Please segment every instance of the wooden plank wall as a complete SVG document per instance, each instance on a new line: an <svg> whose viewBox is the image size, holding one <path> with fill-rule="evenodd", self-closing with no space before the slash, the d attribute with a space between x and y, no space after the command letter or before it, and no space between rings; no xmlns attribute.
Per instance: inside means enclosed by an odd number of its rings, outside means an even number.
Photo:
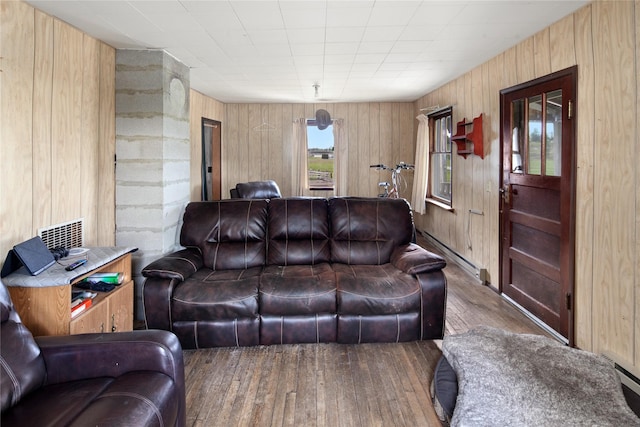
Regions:
<svg viewBox="0 0 640 427"><path fill-rule="evenodd" d="M0 182L0 253L4 255L15 244L34 236L39 228L83 217L85 245L115 245L115 188L114 183L115 127L115 50L68 25L41 12L22 2L1 2L1 88L0 163L3 167Z"/></svg>
<svg viewBox="0 0 640 427"><path fill-rule="evenodd" d="M416 217L418 227L428 232L479 267L488 268L491 286L498 287L499 259L498 217L499 195L499 90L575 65L578 66L577 126L576 263L576 343L580 348L609 354L638 375L640 371L640 167L638 72L639 51L635 40L640 36L640 2L613 2L597 1L566 17L455 80L420 98L415 104L416 109L432 105L453 105L454 121L484 113L484 129L485 159L455 156L453 182L454 214L430 205L426 215ZM468 216L469 209L483 210L484 217Z"/></svg>
<svg viewBox="0 0 640 427"><path fill-rule="evenodd" d="M238 182L271 179L276 180L284 196L291 195L292 189L291 165L293 120L299 118L314 118L316 110L322 108L328 111L333 119L343 119L348 149L348 181L347 195L374 196L378 193L377 183L381 180L389 181L389 175L370 169L369 165L381 163L393 165L401 161L414 163L416 122L412 103L337 103L332 104L225 104L225 118L223 126L223 195ZM410 198L412 179L412 172L403 174L408 177L408 187L403 194ZM314 191L307 194L321 197L330 196L331 192ZM263 124L271 126L274 130L262 131L253 129Z"/></svg>

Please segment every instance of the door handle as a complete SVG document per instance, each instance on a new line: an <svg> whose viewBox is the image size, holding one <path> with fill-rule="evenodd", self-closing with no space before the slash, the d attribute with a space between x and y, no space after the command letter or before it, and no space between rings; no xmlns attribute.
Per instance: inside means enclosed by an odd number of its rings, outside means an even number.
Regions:
<svg viewBox="0 0 640 427"><path fill-rule="evenodd" d="M499 191L502 197L504 202L507 204L510 202L510 186L509 184L505 184Z"/></svg>

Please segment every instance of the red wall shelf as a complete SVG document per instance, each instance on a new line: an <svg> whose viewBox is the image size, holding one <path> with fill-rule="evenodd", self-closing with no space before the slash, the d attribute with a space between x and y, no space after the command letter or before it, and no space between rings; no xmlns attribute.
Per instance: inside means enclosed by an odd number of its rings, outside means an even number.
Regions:
<svg viewBox="0 0 640 427"><path fill-rule="evenodd" d="M451 138L457 147L457 154L466 158L468 154L473 154L483 159L484 158L482 121L482 112L478 117L474 118L471 122L467 122L466 117L456 124L456 134ZM472 126L471 132L467 132L468 126Z"/></svg>

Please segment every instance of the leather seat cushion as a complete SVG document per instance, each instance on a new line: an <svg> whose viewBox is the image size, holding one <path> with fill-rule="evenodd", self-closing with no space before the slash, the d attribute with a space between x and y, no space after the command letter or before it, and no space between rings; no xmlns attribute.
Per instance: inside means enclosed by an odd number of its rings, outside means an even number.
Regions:
<svg viewBox="0 0 640 427"><path fill-rule="evenodd" d="M261 314L272 315L312 315L324 313L336 313L336 285L334 272L330 264L324 263L316 265L267 266L261 276L259 292Z"/></svg>
<svg viewBox="0 0 640 427"><path fill-rule="evenodd" d="M174 289L172 304L172 318L176 320L200 320L249 318L258 316L258 295L259 277L263 267L256 267L245 270L232 270L214 271L204 267Z"/></svg>
<svg viewBox="0 0 640 427"><path fill-rule="evenodd" d="M118 378L100 378L50 385L42 388L24 398L18 405L2 414L2 426L19 426L36 425L41 427L65 425L71 426L110 425L152 426L173 425L177 417L179 397L177 389L171 378L161 373L144 371L125 374ZM56 398L50 399L53 394Z"/></svg>
<svg viewBox="0 0 640 427"><path fill-rule="evenodd" d="M356 265L332 264L336 273L338 314L361 315L383 315L420 311L421 289L419 283L414 277L399 270L390 264L374 265Z"/></svg>

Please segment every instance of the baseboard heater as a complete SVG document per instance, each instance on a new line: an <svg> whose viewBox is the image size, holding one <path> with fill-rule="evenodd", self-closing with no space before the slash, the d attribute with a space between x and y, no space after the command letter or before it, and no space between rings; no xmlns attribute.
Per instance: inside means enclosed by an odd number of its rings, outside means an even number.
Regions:
<svg viewBox="0 0 640 427"><path fill-rule="evenodd" d="M603 353L602 356L609 361L619 375L627 402L633 411L640 417L640 378L629 369L621 364L615 361L613 356L607 353Z"/></svg>
<svg viewBox="0 0 640 427"><path fill-rule="evenodd" d="M446 245L432 235L425 231L418 231L422 236L434 246L452 260L464 270L477 279L484 285L487 281L487 270L484 268L478 267L458 253L452 250Z"/></svg>
<svg viewBox="0 0 640 427"><path fill-rule="evenodd" d="M634 374L631 370L627 368L615 360L611 355L607 353L603 353L602 356L609 361L621 378L621 382L634 392L636 395L640 396L640 378Z"/></svg>

